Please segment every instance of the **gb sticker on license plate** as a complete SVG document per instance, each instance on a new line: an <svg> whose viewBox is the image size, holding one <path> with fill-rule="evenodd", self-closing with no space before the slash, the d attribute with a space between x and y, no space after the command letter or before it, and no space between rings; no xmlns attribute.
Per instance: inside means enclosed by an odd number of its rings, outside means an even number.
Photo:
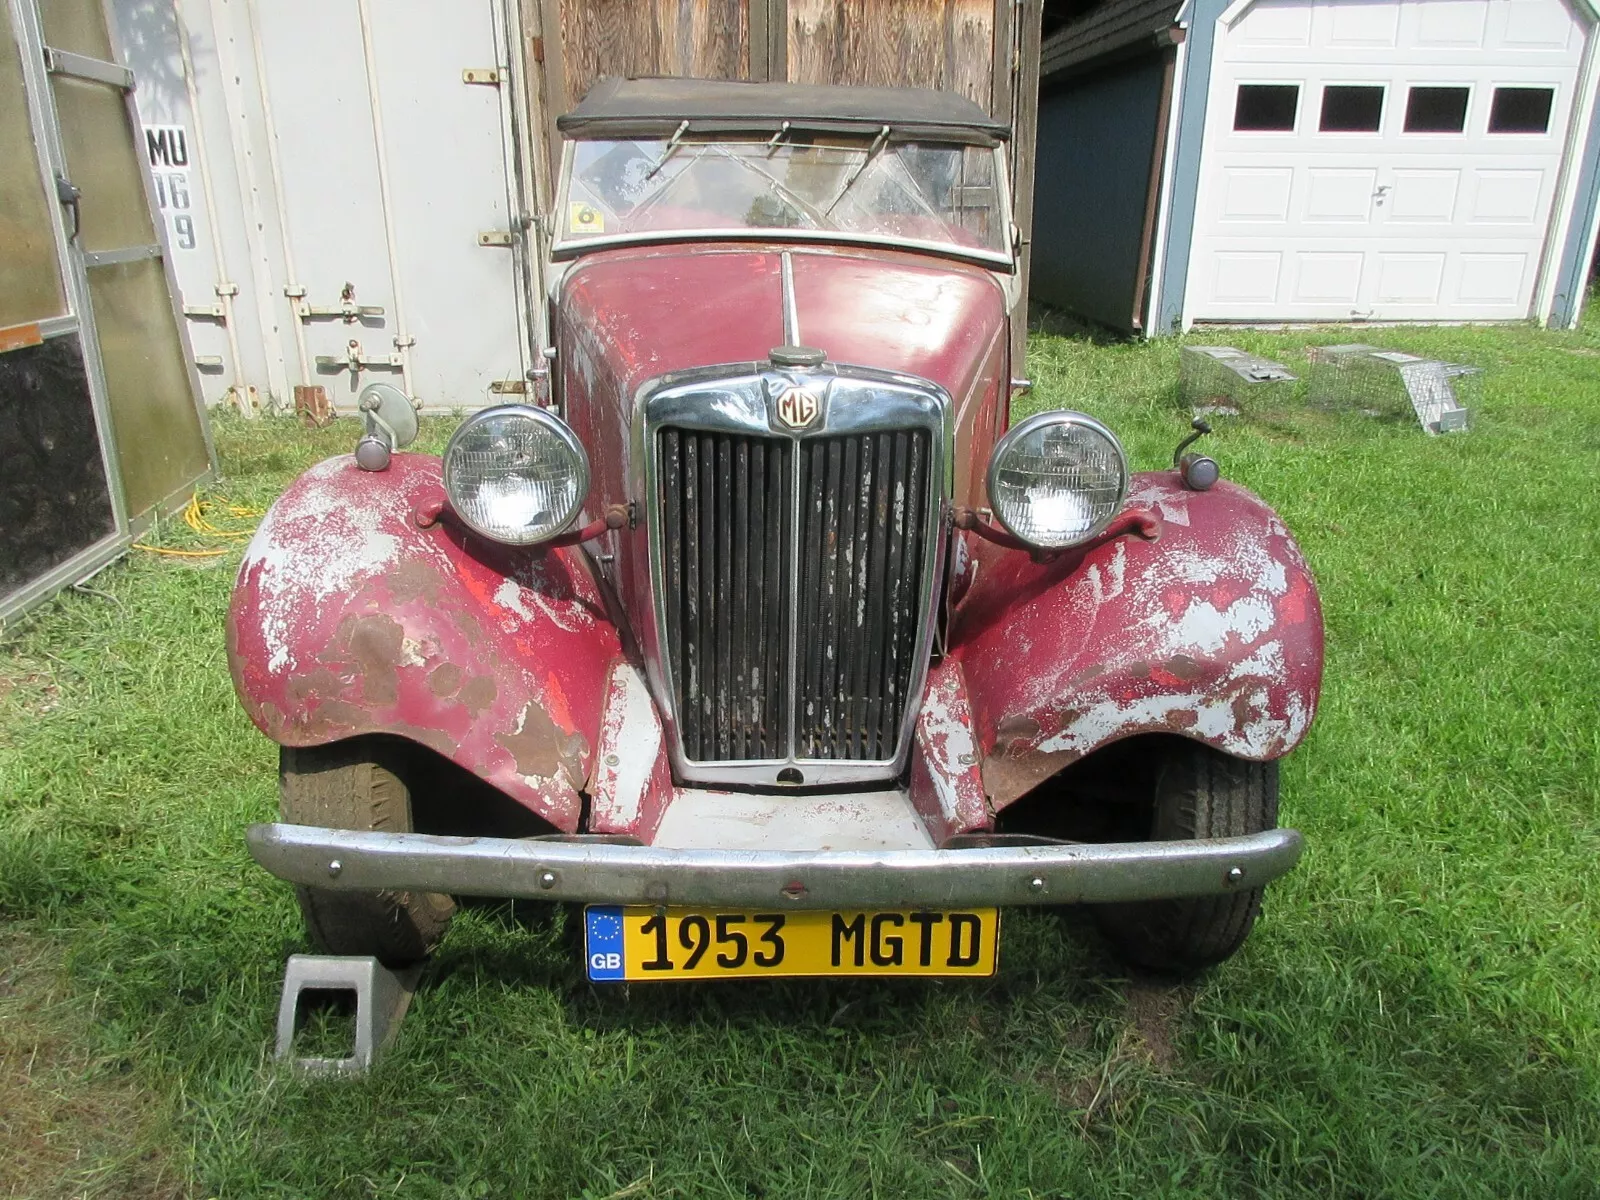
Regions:
<svg viewBox="0 0 1600 1200"><path fill-rule="evenodd" d="M699 978L877 975L928 976L989 976L995 971L999 921L996 908L979 908L967 911L877 910L762 912L596 905L585 909L585 968L592 981L636 981Z"/></svg>

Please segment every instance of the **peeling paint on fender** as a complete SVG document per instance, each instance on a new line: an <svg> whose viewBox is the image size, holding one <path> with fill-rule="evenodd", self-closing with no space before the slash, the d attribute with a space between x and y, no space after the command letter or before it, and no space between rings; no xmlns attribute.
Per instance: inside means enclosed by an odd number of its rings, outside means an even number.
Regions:
<svg viewBox="0 0 1600 1200"><path fill-rule="evenodd" d="M954 834L986 828L990 823L979 766L978 747L962 669L958 663L947 658L930 670L921 710L918 714L913 752L910 792L912 803L928 828L935 844L940 844Z"/></svg>
<svg viewBox="0 0 1600 1200"><path fill-rule="evenodd" d="M419 530L411 515L418 504L441 490L438 458L396 453L387 472L363 472L348 455L319 464L291 485L262 521L242 563L229 615L229 659L240 700L259 729L282 745L315 745L367 733L391 733L431 747L521 802L558 828L576 830L599 725L608 665L620 651L620 643L578 549L516 550L477 541L444 524Z"/></svg>
<svg viewBox="0 0 1600 1200"><path fill-rule="evenodd" d="M1288 531L1263 503L1244 489L1225 482L1205 493L1187 492L1172 471L1136 477L1129 501L1158 511L1168 525L1159 543L1123 539L1097 549L1071 570L985 545L974 548L982 568L951 623L951 655L963 665L983 758L982 777L991 805L1003 807L1075 760L1110 742L1140 733L1165 732L1193 738L1245 759L1270 760L1286 754L1304 737L1316 711L1323 661L1321 614L1312 577Z"/></svg>

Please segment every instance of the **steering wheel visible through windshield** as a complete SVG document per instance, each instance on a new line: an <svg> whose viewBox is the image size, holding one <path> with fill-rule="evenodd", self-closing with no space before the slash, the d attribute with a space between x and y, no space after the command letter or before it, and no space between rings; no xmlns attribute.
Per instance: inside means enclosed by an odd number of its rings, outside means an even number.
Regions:
<svg viewBox="0 0 1600 1200"><path fill-rule="evenodd" d="M990 258L1009 258L1003 197L997 182L997 152L989 148L958 144L836 138L806 142L718 139L687 140L581 140L573 143L564 172L558 215L557 248L604 241L656 238L676 233L706 236L760 233L792 238L887 241Z"/></svg>

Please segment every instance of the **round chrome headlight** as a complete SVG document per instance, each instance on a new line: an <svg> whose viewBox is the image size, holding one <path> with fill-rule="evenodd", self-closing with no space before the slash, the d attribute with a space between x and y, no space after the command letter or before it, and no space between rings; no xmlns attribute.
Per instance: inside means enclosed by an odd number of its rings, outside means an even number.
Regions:
<svg viewBox="0 0 1600 1200"><path fill-rule="evenodd" d="M570 428L555 414L540 408L516 405L485 409L469 417L455 432L443 456L444 487L454 510L468 526L489 539L515 545L529 545L549 539L567 529L580 510L589 490L590 472L586 452Z"/></svg>
<svg viewBox="0 0 1600 1200"><path fill-rule="evenodd" d="M1044 549L1061 549L1081 543L1103 530L1121 508L1129 473L1121 445L1108 428L1087 415L1068 411L1054 411L1034 415L1010 429L994 449L986 483L994 512L1005 528L1025 542Z"/></svg>

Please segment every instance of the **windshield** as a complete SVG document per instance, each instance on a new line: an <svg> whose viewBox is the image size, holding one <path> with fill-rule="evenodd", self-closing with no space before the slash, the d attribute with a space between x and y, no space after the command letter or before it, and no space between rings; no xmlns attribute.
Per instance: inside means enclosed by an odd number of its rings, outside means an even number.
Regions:
<svg viewBox="0 0 1600 1200"><path fill-rule="evenodd" d="M997 150L945 143L894 143L884 140L836 138L826 144L751 140L583 140L572 143L560 201L557 249L602 240L661 237L675 232L700 234L765 232L777 237L884 240L1008 260L1007 221L997 180Z"/></svg>

